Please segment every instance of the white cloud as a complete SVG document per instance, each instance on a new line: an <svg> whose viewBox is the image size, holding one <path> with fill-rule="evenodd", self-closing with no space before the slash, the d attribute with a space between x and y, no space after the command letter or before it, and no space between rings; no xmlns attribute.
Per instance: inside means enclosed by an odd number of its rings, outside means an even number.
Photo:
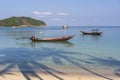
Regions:
<svg viewBox="0 0 120 80"><path fill-rule="evenodd" d="M53 15L53 13L51 12L41 12L42 15Z"/></svg>
<svg viewBox="0 0 120 80"><path fill-rule="evenodd" d="M60 12L61 13L57 13L57 15L62 16L66 16L70 14L66 13Z"/></svg>
<svg viewBox="0 0 120 80"><path fill-rule="evenodd" d="M52 15L54 14L51 12L44 12L34 11L33 13L36 15L40 16L44 16L47 15L45 16Z"/></svg>
<svg viewBox="0 0 120 80"><path fill-rule="evenodd" d="M58 18L54 18L51 20L56 21L63 21L63 19Z"/></svg>
<svg viewBox="0 0 120 80"><path fill-rule="evenodd" d="M36 15L40 15L40 12L36 11L32 12Z"/></svg>
<svg viewBox="0 0 120 80"><path fill-rule="evenodd" d="M41 18L45 18L46 16L39 15L38 17Z"/></svg>
<svg viewBox="0 0 120 80"><path fill-rule="evenodd" d="M39 15L44 16L53 16L51 15L58 16L65 16L70 15L68 13L60 12L56 13L58 12L55 13L49 12L48 11L44 12L34 11L33 13L36 15L37 15L41 16Z"/></svg>
<svg viewBox="0 0 120 80"><path fill-rule="evenodd" d="M60 12L53 12L55 13L47 11L42 12L38 11L34 11L33 14L37 16L38 18L42 18L47 19L54 21L64 21L64 19L65 17L64 18L61 16L65 16L70 15L68 13Z"/></svg>

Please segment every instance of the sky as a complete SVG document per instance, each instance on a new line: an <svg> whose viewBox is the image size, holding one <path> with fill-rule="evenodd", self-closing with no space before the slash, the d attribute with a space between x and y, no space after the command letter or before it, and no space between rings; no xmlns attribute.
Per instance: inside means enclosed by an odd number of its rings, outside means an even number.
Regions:
<svg viewBox="0 0 120 80"><path fill-rule="evenodd" d="M0 20L14 16L18 17L23 16L31 17L39 20L43 20L48 26L61 26L65 25L74 26L120 26L120 0L0 0Z"/></svg>

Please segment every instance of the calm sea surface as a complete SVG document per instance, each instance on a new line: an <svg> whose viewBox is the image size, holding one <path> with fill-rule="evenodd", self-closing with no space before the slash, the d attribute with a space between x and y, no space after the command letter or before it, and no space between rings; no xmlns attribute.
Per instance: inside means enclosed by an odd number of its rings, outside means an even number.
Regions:
<svg viewBox="0 0 120 80"><path fill-rule="evenodd" d="M84 26L71 26L67 29L62 29L62 27L58 26L47 26L49 27L41 28L37 27L33 28L32 27L28 28L10 28L0 27L0 67L3 67L3 65L9 65L7 66L13 69L15 65L19 66L20 71L32 70L33 73L37 69L43 69L47 71L47 70L53 72L61 71L61 73L64 68L71 68L71 72L74 71L79 71L79 67L80 68L98 76L102 77L107 79L105 72L110 68L109 73L115 75L116 77L120 77L120 27L110 26L101 26L97 27L103 34L101 36L83 35L80 32L80 30L88 31L92 31L90 30L96 27ZM76 36L68 41L62 42L33 42L28 38L35 34L37 38L56 37L68 35L73 35L75 34ZM53 70L56 69L57 71ZM0 73L1 74L2 69Z"/></svg>

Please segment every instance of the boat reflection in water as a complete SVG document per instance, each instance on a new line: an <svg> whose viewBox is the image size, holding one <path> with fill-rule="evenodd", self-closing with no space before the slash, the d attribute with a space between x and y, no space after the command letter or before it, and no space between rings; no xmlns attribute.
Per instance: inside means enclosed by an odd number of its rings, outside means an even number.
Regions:
<svg viewBox="0 0 120 80"><path fill-rule="evenodd" d="M43 43L39 42L32 41L30 44L31 44L32 48L36 48L42 45L47 45L45 44L49 45L48 44L52 46L55 45L68 47L73 47L75 45L71 42L67 41L60 41L48 42L50 41L46 42L41 42Z"/></svg>
<svg viewBox="0 0 120 80"><path fill-rule="evenodd" d="M81 35L81 37L83 40L92 41L96 41L101 40L103 36L101 35L93 35L89 36L85 35Z"/></svg>

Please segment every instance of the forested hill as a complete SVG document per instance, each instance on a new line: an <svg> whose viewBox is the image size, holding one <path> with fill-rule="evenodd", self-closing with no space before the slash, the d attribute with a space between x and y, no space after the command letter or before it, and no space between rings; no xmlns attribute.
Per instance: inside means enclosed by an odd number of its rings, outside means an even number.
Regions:
<svg viewBox="0 0 120 80"><path fill-rule="evenodd" d="M11 17L9 18L5 18L7 19L0 20L0 26L11 26L9 27L16 26L45 26L46 24L44 21L38 20L28 17Z"/></svg>

